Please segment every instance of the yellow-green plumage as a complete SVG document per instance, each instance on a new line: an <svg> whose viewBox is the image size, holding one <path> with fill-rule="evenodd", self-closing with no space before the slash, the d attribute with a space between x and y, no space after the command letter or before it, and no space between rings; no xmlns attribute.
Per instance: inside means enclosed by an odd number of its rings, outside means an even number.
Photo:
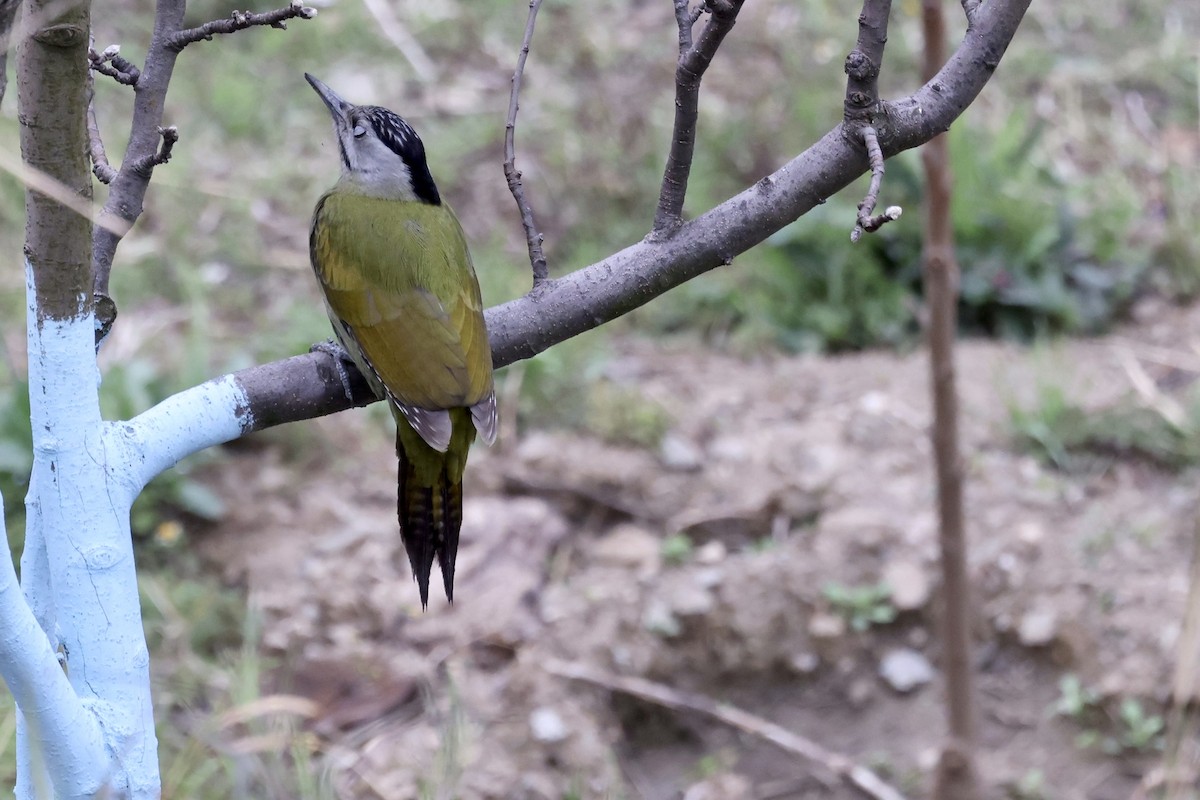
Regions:
<svg viewBox="0 0 1200 800"><path fill-rule="evenodd" d="M452 600L454 564L462 518L462 479L468 452L478 429L489 443L495 436L495 402L491 357L479 288L460 223L429 182L434 201L417 198L412 189L378 193L378 177L365 190L353 171L346 149L357 145L354 140L342 138L343 178L315 207L310 239L310 255L337 337L380 397L387 398L397 423L398 515L402 538L425 605L432 562L438 560L447 594ZM344 104L348 121L343 126L354 125L359 113L392 115L384 124L408 126L388 111L371 107L351 107L312 77L308 78L335 114L335 129L341 134L338 103ZM398 177L411 181L411 172L397 170ZM401 133L397 147L411 145ZM422 149L419 167L425 169Z"/></svg>

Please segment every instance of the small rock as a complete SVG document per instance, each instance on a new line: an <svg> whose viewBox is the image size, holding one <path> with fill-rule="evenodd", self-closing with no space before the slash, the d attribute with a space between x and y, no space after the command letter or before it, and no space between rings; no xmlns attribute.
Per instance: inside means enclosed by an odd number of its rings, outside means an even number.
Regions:
<svg viewBox="0 0 1200 800"><path fill-rule="evenodd" d="M909 631L906 637L909 646L917 649L925 647L930 642L930 632L924 627L915 627Z"/></svg>
<svg viewBox="0 0 1200 800"><path fill-rule="evenodd" d="M808 675L816 672L820 664L820 660L819 656L811 652L801 652L792 655L789 659L789 664L794 671L800 674Z"/></svg>
<svg viewBox="0 0 1200 800"><path fill-rule="evenodd" d="M1031 520L1020 523L1017 527L1017 535L1019 540L1024 544L1035 547L1041 544L1045 537L1045 530L1042 524L1037 521Z"/></svg>
<svg viewBox="0 0 1200 800"><path fill-rule="evenodd" d="M724 560L727 554L727 549L722 541L714 539L701 546L696 552L695 557L696 561L702 564L712 565L719 563Z"/></svg>
<svg viewBox="0 0 1200 800"><path fill-rule="evenodd" d="M594 543L591 549L591 555L598 563L620 567L633 568L643 575L653 575L659 571L661 563L661 544L658 538L649 532L637 526L629 524L623 524L616 527L608 534Z"/></svg>
<svg viewBox="0 0 1200 800"><path fill-rule="evenodd" d="M870 391L859 398L859 407L866 413L877 415L884 413L888 409L889 401L887 395L878 391Z"/></svg>
<svg viewBox="0 0 1200 800"><path fill-rule="evenodd" d="M1049 645L1055 640L1058 632L1058 616L1054 610L1046 607L1037 607L1028 611L1022 616L1017 630L1018 638L1021 644L1028 647L1037 647Z"/></svg>
<svg viewBox="0 0 1200 800"><path fill-rule="evenodd" d="M697 585L706 589L711 589L720 585L724 579L724 570L719 567L708 567L696 571L694 575L694 580Z"/></svg>
<svg viewBox="0 0 1200 800"><path fill-rule="evenodd" d="M535 740L544 743L557 743L566 739L569 732L560 714L554 709L547 707L538 707L530 713L529 722L531 731Z"/></svg>
<svg viewBox="0 0 1200 800"><path fill-rule="evenodd" d="M882 580L890 589L890 600L898 611L913 611L924 607L930 598L931 588L927 572L918 563L911 561L896 561L888 564L883 573Z"/></svg>
<svg viewBox="0 0 1200 800"><path fill-rule="evenodd" d="M941 755L940 749L936 747L930 747L921 750L918 754L916 759L918 767L923 773L931 773L938 765Z"/></svg>
<svg viewBox="0 0 1200 800"><path fill-rule="evenodd" d="M900 693L908 693L930 682L934 675L933 667L922 653L906 648L899 648L886 653L880 663L879 676L890 686Z"/></svg>
<svg viewBox="0 0 1200 800"><path fill-rule="evenodd" d="M672 587L667 596L666 602L674 616L683 618L704 616L712 610L715 604L711 592L701 586L689 582Z"/></svg>
<svg viewBox="0 0 1200 800"><path fill-rule="evenodd" d="M662 440L659 456L663 466L670 470L691 472L701 468L703 461L703 454L692 442L674 433L667 433Z"/></svg>
<svg viewBox="0 0 1200 800"><path fill-rule="evenodd" d="M722 461L739 462L747 461L749 455L749 451L743 436L727 435L713 441L709 448L710 453L714 459Z"/></svg>
<svg viewBox="0 0 1200 800"><path fill-rule="evenodd" d="M642 616L642 625L649 632L668 638L678 636L682 631L682 626L669 607L659 600L649 603Z"/></svg>
<svg viewBox="0 0 1200 800"><path fill-rule="evenodd" d="M683 800L746 800L755 796L752 783L745 777L734 773L722 773L692 785L683 793Z"/></svg>
<svg viewBox="0 0 1200 800"><path fill-rule="evenodd" d="M874 692L874 686L870 680L862 678L858 678L849 685L847 692L847 700L854 708L862 708L870 701Z"/></svg>
<svg viewBox="0 0 1200 800"><path fill-rule="evenodd" d="M809 620L808 629L809 635L816 639L823 639L827 640L838 639L844 636L846 631L846 622L841 616L828 613L819 612L813 614Z"/></svg>

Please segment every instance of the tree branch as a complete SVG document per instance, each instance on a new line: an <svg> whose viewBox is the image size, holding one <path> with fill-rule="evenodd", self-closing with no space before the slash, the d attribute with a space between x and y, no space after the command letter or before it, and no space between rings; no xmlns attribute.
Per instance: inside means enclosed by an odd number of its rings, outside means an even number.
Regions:
<svg viewBox="0 0 1200 800"><path fill-rule="evenodd" d="M883 108L878 91L878 77L881 70L886 43L891 4L890 0L864 0L859 20L859 33L855 48L847 57L844 68L847 75L847 86L844 101L844 122L849 132L855 133L867 152L871 171L871 182L863 201L859 203L856 223L851 235L851 242L857 242L864 232L873 232L901 215L902 209L897 206L888 207L883 214L871 216L877 203L884 173L884 156L880 147L874 119Z"/></svg>
<svg viewBox="0 0 1200 800"><path fill-rule="evenodd" d="M536 228L531 205L526 197L522 181L522 173L515 168L515 126L519 103L519 95L523 74L533 35L536 18L543 0L530 0L526 27L515 71L511 80L510 101L506 123L504 172L508 186L517 204L526 238L533 277L533 288L538 288L548 277L548 265L542 247L544 237Z"/></svg>
<svg viewBox="0 0 1200 800"><path fill-rule="evenodd" d="M706 0L694 12L689 10L686 0L676 0L675 8L679 34L680 53L676 69L676 109L671 143L650 239L658 239L670 236L679 228L693 159L698 115L699 90L702 78L725 37L734 25L744 0ZM711 16L696 42L692 43L692 29L700 11L707 8Z"/></svg>
<svg viewBox="0 0 1200 800"><path fill-rule="evenodd" d="M871 178L868 190L864 198L859 204L856 224L851 234L851 243L857 242L864 232L874 232L888 222L898 219L902 214L902 209L898 206L889 206L883 214L871 216L877 203L885 170L884 158L875 129L869 125L862 127L862 134L868 155L871 173Z"/></svg>
<svg viewBox="0 0 1200 800"><path fill-rule="evenodd" d="M486 317L495 366L500 367L533 356L551 346L603 324L638 307L666 291L731 260L850 184L869 167L864 151L853 143L843 123L772 175L680 227L675 236L663 241L643 240L595 264L544 283L540 291L487 310ZM909 98L883 104L878 127L880 146L886 157L921 144L947 129L982 90L1015 32L1031 0L994 0L979 8L977 23L939 74ZM244 433L333 413L376 400L363 382L348 400L329 354L315 352L247 369L232 375L245 398L236 411Z"/></svg>
<svg viewBox="0 0 1200 800"><path fill-rule="evenodd" d="M94 229L92 242L93 294L97 300L96 319L99 342L115 320L116 307L109 298L109 281L115 252L125 234L141 215L145 196L154 167L169 159L177 132L162 125L167 92L179 52L191 39L178 45L178 37L186 38L208 26L184 31L182 27L186 4L185 0L157 0L154 28L144 67L137 79L129 142L120 169L111 181L108 196ZM292 17L309 19L317 13L294 0L287 8L263 14L239 15L247 21L243 27L271 22L258 20L280 15L277 23ZM208 23L215 26L234 25L233 19ZM212 33L227 32L213 28ZM203 32L197 38L207 38Z"/></svg>
<svg viewBox="0 0 1200 800"><path fill-rule="evenodd" d="M161 143L158 152L139 157L130 164L130 170L149 179L155 166L167 163L171 157L174 145L178 142L179 136L177 128L173 126L167 127L157 127L156 129L161 138Z"/></svg>
<svg viewBox="0 0 1200 800"><path fill-rule="evenodd" d="M982 796L975 761L976 724L970 637L970 597L963 492L964 479L958 428L959 409L955 373L955 344L957 332L958 266L955 255L952 216L952 184L946 135L941 133L921 148L926 177L925 238L922 262L926 299L929 310L930 388L933 407L932 440L936 473L940 555L942 579L940 631L949 735L938 765L934 794L935 800L979 800ZM942 9L943 0L922 0L923 51L922 80L931 81L945 61L945 21Z"/></svg>
<svg viewBox="0 0 1200 800"><path fill-rule="evenodd" d="M189 44L203 40L211 40L216 34L228 34L256 26L266 26L279 29L286 29L286 21L294 18L311 19L316 16L318 10L303 5L299 0L292 0L287 7L262 13L235 11L227 18L214 20L195 28L180 30L168 37L166 41L166 47L178 53Z"/></svg>
<svg viewBox="0 0 1200 800"><path fill-rule="evenodd" d="M552 660L544 666L551 674L629 695L671 709L695 712L767 741L787 753L821 765L866 796L875 800L905 800L901 793L885 782L873 771L841 754L827 749L817 743L772 722L725 703L720 703L702 695L685 692L641 678L612 675L585 665Z"/></svg>
<svg viewBox="0 0 1200 800"><path fill-rule="evenodd" d="M878 78L882 65L890 15L891 0L864 0L859 19L859 33L855 49L847 56L844 69L848 77L844 105L844 118L846 122L857 122L870 125L872 113L880 101L878 90Z"/></svg>
<svg viewBox="0 0 1200 800"><path fill-rule="evenodd" d="M101 53L97 53L94 49L89 49L89 61L91 70L111 77L119 83L133 87L136 87L141 74L139 69L131 62L121 56L117 45L111 45Z"/></svg>
<svg viewBox="0 0 1200 800"><path fill-rule="evenodd" d="M101 183L110 184L117 174L117 170L112 167L107 157L100 132L95 109L94 94L94 79L89 71L88 78L88 92L87 115L86 121L89 147L89 156L93 166L91 171Z"/></svg>
<svg viewBox="0 0 1200 800"><path fill-rule="evenodd" d="M89 777L80 775L81 768L104 764L104 745L96 718L88 712L72 688L44 631L26 603L10 557L5 554L0 559L0 618L4 623L0 628L0 675L24 716L34 723L33 745L40 750L51 774L84 781L99 789L108 773L103 767ZM3 532L3 506L0 500L0 532Z"/></svg>

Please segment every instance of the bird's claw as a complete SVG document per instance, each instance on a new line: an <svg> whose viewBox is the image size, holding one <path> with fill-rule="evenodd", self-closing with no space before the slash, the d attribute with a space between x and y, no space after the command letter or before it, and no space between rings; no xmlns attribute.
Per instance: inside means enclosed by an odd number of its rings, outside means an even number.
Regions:
<svg viewBox="0 0 1200 800"><path fill-rule="evenodd" d="M314 344L310 348L310 352L317 352L324 353L332 357L334 363L334 367L341 382L347 400L353 400L350 377L345 365L354 361L347 350L335 339L331 338Z"/></svg>

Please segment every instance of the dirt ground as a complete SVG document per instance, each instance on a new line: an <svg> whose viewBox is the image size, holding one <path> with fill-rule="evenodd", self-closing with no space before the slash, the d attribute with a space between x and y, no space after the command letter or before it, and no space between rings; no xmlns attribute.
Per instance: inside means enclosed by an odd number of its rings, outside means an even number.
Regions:
<svg viewBox="0 0 1200 800"><path fill-rule="evenodd" d="M231 500L232 517L202 543L230 580L244 581L265 617L264 646L283 657L275 688L313 697L323 710L313 728L345 798L861 798L826 767L784 752L751 733L559 675L573 666L646 679L734 705L869 766L909 797L925 796L944 727L936 625L937 558L925 356L875 352L837 357L735 357L688 346L623 341L608 366L609 379L637 387L673 415L660 451L620 447L575 434L505 430L500 446L472 454L454 607L438 598L422 613L396 531L391 434L362 412L315 422L326 455L298 474L276 443L234 451L216 489ZM1196 472L1170 473L1136 461L1112 459L1080 474L1058 473L1013 446L1008 409L1037 402L1039 387L1053 385L1090 409L1124 397L1182 398L1200 366L1200 311L1147 302L1136 310L1136 322L1110 337L1033 348L983 341L965 342L959 353L980 715L981 769L992 798L1128 799L1160 757L1153 747L1114 754L1076 742L1091 727L1116 736L1120 700L1135 697L1150 714L1168 699L1187 595L1197 497ZM826 588L888 584L897 619L857 631ZM1053 714L1068 673L1095 691L1099 722Z"/></svg>

